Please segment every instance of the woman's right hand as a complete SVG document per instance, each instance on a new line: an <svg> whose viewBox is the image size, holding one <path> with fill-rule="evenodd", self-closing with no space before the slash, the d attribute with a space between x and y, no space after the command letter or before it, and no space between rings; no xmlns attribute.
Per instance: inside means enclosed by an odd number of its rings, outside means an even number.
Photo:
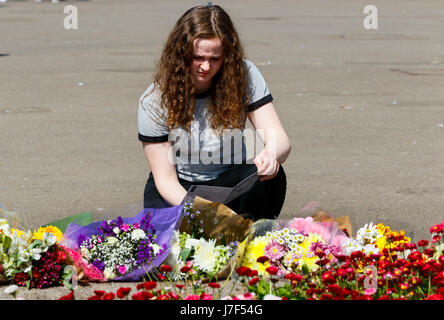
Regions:
<svg viewBox="0 0 444 320"><path fill-rule="evenodd" d="M258 176L260 177L260 181L264 181L272 179L277 175L280 166L279 163L273 155L265 149L254 158L254 162L257 167L258 171Z"/></svg>

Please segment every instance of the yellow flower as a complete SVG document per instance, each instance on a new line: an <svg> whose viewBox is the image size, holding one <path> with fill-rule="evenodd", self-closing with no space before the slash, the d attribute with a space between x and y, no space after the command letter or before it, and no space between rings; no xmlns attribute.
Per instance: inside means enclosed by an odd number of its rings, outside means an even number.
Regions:
<svg viewBox="0 0 444 320"><path fill-rule="evenodd" d="M13 229L15 228L11 229L11 232L10 232L12 236L15 232L19 238L20 237L24 234L24 231L17 229Z"/></svg>
<svg viewBox="0 0 444 320"><path fill-rule="evenodd" d="M309 233L308 237L305 238L305 239L300 245L304 250L303 256L298 261L298 269L302 269L303 265L306 265L309 269L309 270L313 272L317 270L320 266L315 263L319 260L318 256L313 254L310 249L313 243L318 242L325 242L322 237L322 236L316 233Z"/></svg>
<svg viewBox="0 0 444 320"><path fill-rule="evenodd" d="M257 260L260 257L264 256L264 252L265 248L269 241L266 236L260 236L253 239L249 244L246 250L243 260L242 265L251 269L257 270L259 275L266 275L265 269L269 266L269 262L263 263L258 263Z"/></svg>
<svg viewBox="0 0 444 320"><path fill-rule="evenodd" d="M52 233L57 239L57 243L61 242L62 238L63 240L63 235L62 231L58 228L54 226L48 226L44 227L40 227L37 231L34 231L34 235L33 238L39 240L43 240L43 237L45 233Z"/></svg>

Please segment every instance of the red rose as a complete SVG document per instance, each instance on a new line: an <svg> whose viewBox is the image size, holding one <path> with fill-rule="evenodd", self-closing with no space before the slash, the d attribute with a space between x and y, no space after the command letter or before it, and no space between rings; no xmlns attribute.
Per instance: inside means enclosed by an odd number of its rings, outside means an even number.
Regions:
<svg viewBox="0 0 444 320"><path fill-rule="evenodd" d="M133 300L148 300L154 297L152 293L146 291L143 291L135 293L132 297Z"/></svg>
<svg viewBox="0 0 444 320"><path fill-rule="evenodd" d="M74 295L74 291L70 291L70 293L64 296L63 296L57 300L75 300Z"/></svg>
<svg viewBox="0 0 444 320"><path fill-rule="evenodd" d="M273 266L269 266L271 267L266 268L266 272L270 274L271 275L276 275L278 272L278 268Z"/></svg>
<svg viewBox="0 0 444 320"><path fill-rule="evenodd" d="M183 266L180 270L181 273L187 273L191 271L191 268L187 266Z"/></svg>
<svg viewBox="0 0 444 320"><path fill-rule="evenodd" d="M418 242L418 246L423 247L427 246L429 243L427 240L419 240Z"/></svg>
<svg viewBox="0 0 444 320"><path fill-rule="evenodd" d="M101 290L95 290L94 293L96 296L101 297L106 293L105 291Z"/></svg>
<svg viewBox="0 0 444 320"><path fill-rule="evenodd" d="M168 295L174 300L178 300L179 298L179 297L176 293L172 292L169 292Z"/></svg>
<svg viewBox="0 0 444 320"><path fill-rule="evenodd" d="M125 298L129 293L131 290L131 288L126 287L122 287L118 289L116 295L117 293L117 297L121 299Z"/></svg>
<svg viewBox="0 0 444 320"><path fill-rule="evenodd" d="M160 271L163 272L167 273L172 271L172 267L168 265L163 265L160 267Z"/></svg>
<svg viewBox="0 0 444 320"><path fill-rule="evenodd" d="M115 298L115 294L111 292L106 294L105 294L102 299L105 300L114 300Z"/></svg>
<svg viewBox="0 0 444 320"><path fill-rule="evenodd" d="M208 284L208 286L214 289L216 289L220 288L220 284L218 283L212 282Z"/></svg>
<svg viewBox="0 0 444 320"><path fill-rule="evenodd" d="M300 275L293 273L288 273L285 277L285 279L298 282L302 280L303 277Z"/></svg>
<svg viewBox="0 0 444 320"><path fill-rule="evenodd" d="M144 286L145 290L149 290L147 291L154 289L157 285L158 284L154 281L146 281L148 282L144 282Z"/></svg>
<svg viewBox="0 0 444 320"><path fill-rule="evenodd" d="M249 277L254 277L258 275L258 271L256 270L251 270L249 274Z"/></svg>
<svg viewBox="0 0 444 320"><path fill-rule="evenodd" d="M329 291L334 294L337 295L341 295L342 292L342 288L338 285L336 284L332 284L328 286L328 291Z"/></svg>
<svg viewBox="0 0 444 320"><path fill-rule="evenodd" d="M417 251L415 251L410 254L409 253L408 259L411 261L415 261L420 260L422 259L422 255L421 252Z"/></svg>
<svg viewBox="0 0 444 320"><path fill-rule="evenodd" d="M251 286L253 286L258 282L261 280L257 277L256 277L252 279L251 279L248 284Z"/></svg>
<svg viewBox="0 0 444 320"><path fill-rule="evenodd" d="M262 263L262 264L268 261L269 259L269 258L265 256L262 256L258 258L257 261L258 263Z"/></svg>

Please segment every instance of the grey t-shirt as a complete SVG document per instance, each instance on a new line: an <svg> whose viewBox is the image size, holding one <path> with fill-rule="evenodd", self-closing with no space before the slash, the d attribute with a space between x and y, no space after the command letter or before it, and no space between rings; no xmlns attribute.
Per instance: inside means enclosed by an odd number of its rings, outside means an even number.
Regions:
<svg viewBox="0 0 444 320"><path fill-rule="evenodd" d="M193 182L200 182L215 179L218 175L236 164L245 163L246 159L246 150L244 140L244 129L224 130L221 136L214 132L209 123L209 115L207 106L210 98L208 93L195 96L195 102L194 119L191 125L191 134L181 128L170 130L166 124L167 110L161 106L161 94L159 89L154 87L154 82L143 94L139 99L138 120L138 137L141 142L159 142L172 141L173 149L173 159L169 159L176 165L178 177ZM251 101L247 107L248 112L253 111L273 100L264 78L256 66L245 58L244 62L248 71L248 93Z"/></svg>

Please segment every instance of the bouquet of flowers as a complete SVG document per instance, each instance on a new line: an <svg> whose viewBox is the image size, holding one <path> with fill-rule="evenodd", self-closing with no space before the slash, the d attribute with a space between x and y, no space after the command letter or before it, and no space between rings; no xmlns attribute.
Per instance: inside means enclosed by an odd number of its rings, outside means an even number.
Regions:
<svg viewBox="0 0 444 320"><path fill-rule="evenodd" d="M333 223L327 223L315 222L311 219L297 218L289 222L264 220L256 222L252 227L255 229L256 235L249 244L246 250L243 261L243 266L257 271L260 276L266 276L268 267L277 268L279 275L284 275L292 272L301 271L305 273L312 272L318 269L319 258L315 253L322 249L334 264L336 257L342 254L341 247L331 243L337 243L339 239L346 239L345 234L335 228Z"/></svg>
<svg viewBox="0 0 444 320"><path fill-rule="evenodd" d="M411 243L411 239L405 235L405 231L403 230L399 232L395 231L392 231L390 227L380 223L376 225L372 223L366 224L357 231L356 238L352 239L352 238L345 240L342 244L342 248L347 256L356 251L361 251L367 255L376 254L381 254L383 258L390 259L391 254L395 251L396 248L407 245ZM410 252L411 251L407 250L402 252L402 257L406 259Z"/></svg>
<svg viewBox="0 0 444 320"><path fill-rule="evenodd" d="M65 272L66 262L66 255L59 245L63 237L62 233L57 227L49 226L40 228L33 232L30 230L25 231L9 227L7 219L0 219L0 257L1 273L3 273L3 280L10 281L20 286L26 286L29 288L43 288L62 285L71 276Z"/></svg>
<svg viewBox="0 0 444 320"><path fill-rule="evenodd" d="M102 222L98 230L98 233L83 241L80 246L82 256L89 262L103 272L104 276L108 279L113 279L131 272L140 265L151 264L155 257L166 250L166 246L161 247L157 244L155 231L154 227L151 223L152 217L150 213L146 212L140 223L128 224L124 223L120 216L115 220L110 220Z"/></svg>
<svg viewBox="0 0 444 320"><path fill-rule="evenodd" d="M239 257L245 247L246 240L239 237L242 232L234 233L230 233L233 218L238 221L245 222L243 218L233 213L227 211L228 208L221 204L213 203L197 197L193 204L188 203L184 204L182 225L179 231L174 231L171 241L171 251L166 261L173 269L170 275L173 280L179 280L187 278L191 274L196 279L216 279L221 280L226 277L238 260L242 260ZM216 228L218 228L218 232L214 233ZM244 228L243 233L249 228ZM221 225L226 227L221 229ZM248 222L245 227L250 225Z"/></svg>
<svg viewBox="0 0 444 320"><path fill-rule="evenodd" d="M113 220L95 222L85 226L81 226L73 223L69 224L65 232L65 239L62 244L68 249L75 262L76 267L81 268L82 275L85 280L95 281L99 280L130 281L139 280L164 261L168 255L170 250L169 243L172 233L175 229L180 217L182 206L157 209L145 209L133 218L125 218L119 217Z"/></svg>

